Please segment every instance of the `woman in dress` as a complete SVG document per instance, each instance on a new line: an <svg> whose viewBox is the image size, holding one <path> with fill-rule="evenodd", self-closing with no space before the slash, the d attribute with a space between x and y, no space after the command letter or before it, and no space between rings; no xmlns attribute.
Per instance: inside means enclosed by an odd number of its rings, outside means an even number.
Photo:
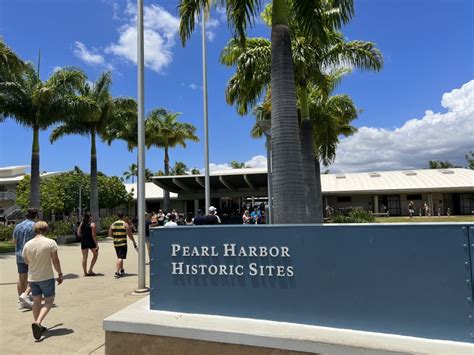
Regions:
<svg viewBox="0 0 474 355"><path fill-rule="evenodd" d="M85 213L81 224L78 229L78 236L81 241L82 261L82 265L84 273L84 276L95 276L93 269L98 257L98 252L99 248L96 237L96 226L94 222L92 222L90 213ZM87 268L87 263L89 250L92 252L93 256L90 265L88 270Z"/></svg>

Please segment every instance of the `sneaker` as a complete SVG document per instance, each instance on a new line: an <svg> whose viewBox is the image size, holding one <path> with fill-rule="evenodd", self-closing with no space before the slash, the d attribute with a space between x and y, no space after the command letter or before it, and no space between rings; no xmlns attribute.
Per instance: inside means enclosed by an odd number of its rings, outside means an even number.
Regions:
<svg viewBox="0 0 474 355"><path fill-rule="evenodd" d="M117 272L116 272L114 276L116 278L121 278L122 277L121 273Z"/></svg>
<svg viewBox="0 0 474 355"><path fill-rule="evenodd" d="M19 297L19 301L23 306L23 308L32 309L33 303L29 298L27 295L23 294L22 293Z"/></svg>
<svg viewBox="0 0 474 355"><path fill-rule="evenodd" d="M22 302L18 301L18 308L19 310L23 310L25 307Z"/></svg>
<svg viewBox="0 0 474 355"><path fill-rule="evenodd" d="M39 325L35 323L32 323L31 328L32 326L32 331L34 338L34 339L38 340L40 339L43 332L43 328Z"/></svg>
<svg viewBox="0 0 474 355"><path fill-rule="evenodd" d="M121 269L120 274L122 277L125 276L125 273L124 269Z"/></svg>

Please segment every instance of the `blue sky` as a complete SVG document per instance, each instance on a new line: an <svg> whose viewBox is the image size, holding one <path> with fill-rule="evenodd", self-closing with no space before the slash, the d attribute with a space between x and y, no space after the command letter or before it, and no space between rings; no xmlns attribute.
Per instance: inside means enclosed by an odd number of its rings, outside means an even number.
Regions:
<svg viewBox="0 0 474 355"><path fill-rule="evenodd" d="M472 0L356 0L356 17L342 31L349 40L365 40L375 42L384 55L385 67L380 73L355 72L344 80L337 91L349 94L363 111L355 125L361 129L354 137L342 140L336 161L331 171L384 170L425 167L429 159L449 159L462 164L464 154L474 147L474 111L473 34L474 6ZM57 67L77 66L83 69L92 82L103 70L112 69L114 95L136 97L136 67L134 63L134 4L116 0L1 0L0 5L0 35L23 59L35 61L41 48L41 76L46 79ZM176 34L177 18L176 0L145 0L148 32L146 83L146 110L161 106L182 113L181 120L195 124L202 139L201 54L200 30L195 32L185 49ZM253 117L239 117L233 108L227 105L224 98L224 88L233 71L217 63L220 52L231 36L222 14L214 10L208 29L208 72L211 163L224 164L232 160L249 161L251 166L262 166L265 160L258 155L265 155L264 142L250 138L249 133ZM65 137L53 145L48 142L49 131L41 133L41 170L54 171L71 169L75 165L89 171L89 140L84 137ZM32 133L9 119L0 126L0 166L30 164ZM136 158L136 152L130 154L123 143L117 142L109 146L100 143L98 150L99 169L108 174L121 175ZM187 149L176 148L171 151L171 161L182 160L190 167L203 168L203 142L189 144ZM163 151L151 148L147 153L147 167L154 171L162 169ZM250 31L251 36L269 36L269 29L258 21Z"/></svg>

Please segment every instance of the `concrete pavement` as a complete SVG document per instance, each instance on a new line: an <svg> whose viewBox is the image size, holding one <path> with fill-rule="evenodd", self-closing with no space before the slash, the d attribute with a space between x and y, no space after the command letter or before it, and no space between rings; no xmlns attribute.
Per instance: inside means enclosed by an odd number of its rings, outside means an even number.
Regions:
<svg viewBox="0 0 474 355"><path fill-rule="evenodd" d="M56 296L55 305L46 318L43 325L51 329L45 333L45 339L39 342L34 341L31 331L32 315L31 311L18 310L16 285L17 273L15 257L13 253L5 254L0 254L0 308L1 312L0 323L0 354L104 354L104 332L102 328L102 320L141 298L130 294L137 286L138 255L129 242L129 248L127 258L125 262L125 270L128 276L118 279L114 278L116 256L111 239L99 242L99 257L94 270L98 275L93 277L82 277L81 252L79 244L74 244L59 246L59 254L65 279L63 284L56 287ZM146 268L148 286L148 264Z"/></svg>

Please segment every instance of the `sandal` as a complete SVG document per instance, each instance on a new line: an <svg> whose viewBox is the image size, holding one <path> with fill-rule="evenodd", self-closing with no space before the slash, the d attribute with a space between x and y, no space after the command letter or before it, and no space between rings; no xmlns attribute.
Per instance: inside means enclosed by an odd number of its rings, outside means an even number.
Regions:
<svg viewBox="0 0 474 355"><path fill-rule="evenodd" d="M39 340L40 339L43 332L43 328L39 325L35 323L32 323L31 328L32 326L33 337L34 335L35 340Z"/></svg>
<svg viewBox="0 0 474 355"><path fill-rule="evenodd" d="M86 275L89 276L95 276L97 275L93 272L90 272Z"/></svg>

